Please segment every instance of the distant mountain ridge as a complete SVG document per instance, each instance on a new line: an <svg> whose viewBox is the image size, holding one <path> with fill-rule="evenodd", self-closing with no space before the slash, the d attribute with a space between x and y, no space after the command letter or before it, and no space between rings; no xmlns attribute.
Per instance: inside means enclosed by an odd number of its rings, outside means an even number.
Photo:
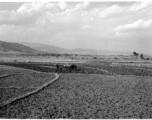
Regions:
<svg viewBox="0 0 152 120"><path fill-rule="evenodd" d="M48 45L35 43L30 43L23 42L19 43L29 47L34 49L38 51L46 52L51 53L61 53L59 54L66 53L71 53L71 51L67 49L58 47L52 45Z"/></svg>
<svg viewBox="0 0 152 120"><path fill-rule="evenodd" d="M33 53L37 52L37 51L31 48L18 43L14 43L8 42L0 41L0 53Z"/></svg>
<svg viewBox="0 0 152 120"><path fill-rule="evenodd" d="M88 49L73 49L71 50L63 48L50 45L41 44L35 43L25 43L27 42L16 43L0 41L0 53L11 53L15 54L20 53L50 53L65 54L65 53L69 54L73 54L88 55L128 55L132 54L128 52L110 51L104 50Z"/></svg>
<svg viewBox="0 0 152 120"><path fill-rule="evenodd" d="M129 55L132 53L127 52L111 51L104 50L88 49L73 49L71 50L63 48L50 45L39 44L35 43L28 43L22 42L21 44L25 45L34 49L37 50L45 52L56 53L58 53L63 54L61 53L75 54L88 55L86 54L95 55Z"/></svg>

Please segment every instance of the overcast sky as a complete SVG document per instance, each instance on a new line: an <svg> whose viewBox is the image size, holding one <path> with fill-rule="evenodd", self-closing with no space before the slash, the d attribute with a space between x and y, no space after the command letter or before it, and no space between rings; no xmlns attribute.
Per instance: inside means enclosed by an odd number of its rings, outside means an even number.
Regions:
<svg viewBox="0 0 152 120"><path fill-rule="evenodd" d="M0 41L19 42L24 42L41 43L60 47L70 49L76 48L97 49L107 50L124 51L130 51L128 52L136 51L142 53L148 53L152 54L152 2L96 2L58 2L27 2L29 3L18 2L8 3L0 2Z"/></svg>

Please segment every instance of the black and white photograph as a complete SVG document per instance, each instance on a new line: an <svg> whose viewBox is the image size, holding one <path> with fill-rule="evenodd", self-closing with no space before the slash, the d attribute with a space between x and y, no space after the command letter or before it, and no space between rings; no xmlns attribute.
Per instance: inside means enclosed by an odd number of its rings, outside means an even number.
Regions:
<svg viewBox="0 0 152 120"><path fill-rule="evenodd" d="M85 0L26 0L21 1L10 0L6 1L0 1L0 119L152 119L152 1L146 0L141 1L135 0L126 0L122 1L108 0L100 0L95 1Z"/></svg>

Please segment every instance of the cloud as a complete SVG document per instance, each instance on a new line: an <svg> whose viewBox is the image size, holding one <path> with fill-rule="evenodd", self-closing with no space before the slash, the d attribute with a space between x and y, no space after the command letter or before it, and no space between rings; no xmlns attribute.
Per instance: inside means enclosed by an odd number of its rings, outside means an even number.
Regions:
<svg viewBox="0 0 152 120"><path fill-rule="evenodd" d="M90 4L88 1L84 1L86 2L80 3L78 4L73 7L74 10L82 10L87 8Z"/></svg>
<svg viewBox="0 0 152 120"><path fill-rule="evenodd" d="M53 22L61 23L68 22L71 20L75 20L72 18L76 18L80 17L81 13L80 14L79 10L84 10L88 7L90 3L88 2L78 3L73 6L74 5L69 6L66 2L62 1L61 1L57 3L40 2L26 3L21 6L16 10L8 11L0 11L0 24L8 24L21 25L25 25L38 23L42 23L42 22L37 21L40 19L42 20L43 18L49 20L50 24L53 20ZM44 23L45 20L43 20L43 22Z"/></svg>
<svg viewBox="0 0 152 120"><path fill-rule="evenodd" d="M145 30L152 28L152 19L146 21L142 20L139 20L134 22L130 24L121 25L114 29L118 32L135 32Z"/></svg>
<svg viewBox="0 0 152 120"><path fill-rule="evenodd" d="M1 11L0 14L0 24L11 24L22 25L27 24L25 25L35 23L37 19L45 14L45 12L52 10L56 6L52 3L48 3L44 2L43 3L39 2L35 3L26 3L24 4L15 11L14 10L10 11Z"/></svg>
<svg viewBox="0 0 152 120"><path fill-rule="evenodd" d="M102 3L76 2L71 3L69 2L55 2L51 3L43 2L35 2L33 3L23 3L18 9L10 10L0 11L0 37L3 41L3 39L13 41L23 41L36 42L46 44L50 44L67 48L87 47L101 49L112 49L119 50L117 46L122 45L122 50L129 48L130 51L130 44L133 48L135 44L139 44L138 39L149 41L152 37L150 29L152 28L152 17L151 15L152 11L150 3L138 2L134 3L134 2L127 3L127 2L122 3L116 2L110 2L108 5L106 1ZM139 33L133 31L144 31Z"/></svg>
<svg viewBox="0 0 152 120"><path fill-rule="evenodd" d="M104 10L100 12L100 17L104 18L105 17L115 14L118 14L124 12L124 8L117 5L113 5L113 6L108 7L104 9Z"/></svg>
<svg viewBox="0 0 152 120"><path fill-rule="evenodd" d="M69 5L64 1L60 1L58 4L59 8L62 10L63 10Z"/></svg>
<svg viewBox="0 0 152 120"><path fill-rule="evenodd" d="M99 9L95 11L99 11L100 9L99 15L101 18L114 17L120 16L121 17L131 16L132 17L133 15L138 17L141 16L145 16L145 13L151 15L152 11L151 9L152 7L152 2L150 1L145 1L141 2L138 2L131 4L119 5L121 4L115 4L111 6L108 6L102 7L102 9L97 8Z"/></svg>
<svg viewBox="0 0 152 120"><path fill-rule="evenodd" d="M8 11L0 11L0 24L11 24L22 25L33 24L38 23L38 20L41 19L45 19L49 20L50 18L50 24L53 20L55 23L55 21L63 23L62 20L66 22L67 20L68 22L76 19L87 20L93 20L99 18L107 18L113 19L114 16L121 16L121 18L124 16L130 15L130 16L134 14L136 16L138 16L140 15L135 11L140 10L145 8L148 6L150 6L150 2L133 3L132 5L126 5L122 6L117 4L114 4L110 6L102 6L98 5L93 7L91 7L91 3L87 1L79 3L75 3L74 5L66 3L67 2L61 1L59 3L41 2L26 3L24 4L16 10ZM150 11L145 11L144 13L139 16L141 16L145 15L146 12L150 14ZM87 9L90 8L92 9Z"/></svg>
<svg viewBox="0 0 152 120"><path fill-rule="evenodd" d="M82 4L83 8L86 8L91 4L87 1L86 1Z"/></svg>
<svg viewBox="0 0 152 120"><path fill-rule="evenodd" d="M84 25L80 28L84 29L88 29L92 27L89 25Z"/></svg>
<svg viewBox="0 0 152 120"><path fill-rule="evenodd" d="M152 8L152 2L150 1L144 1L142 2L133 4L129 9L129 11L138 11L151 6Z"/></svg>

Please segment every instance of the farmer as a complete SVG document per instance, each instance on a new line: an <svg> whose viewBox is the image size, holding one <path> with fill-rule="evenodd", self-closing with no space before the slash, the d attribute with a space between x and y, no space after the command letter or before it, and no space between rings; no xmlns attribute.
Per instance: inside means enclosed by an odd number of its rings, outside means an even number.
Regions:
<svg viewBox="0 0 152 120"><path fill-rule="evenodd" d="M59 67L58 63L56 66L56 71L58 71Z"/></svg>

